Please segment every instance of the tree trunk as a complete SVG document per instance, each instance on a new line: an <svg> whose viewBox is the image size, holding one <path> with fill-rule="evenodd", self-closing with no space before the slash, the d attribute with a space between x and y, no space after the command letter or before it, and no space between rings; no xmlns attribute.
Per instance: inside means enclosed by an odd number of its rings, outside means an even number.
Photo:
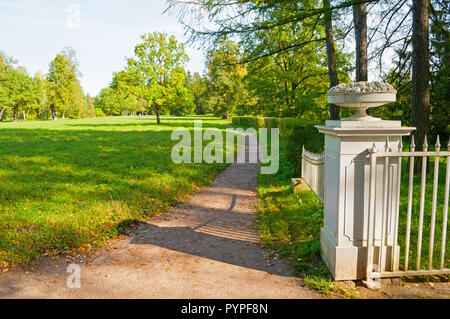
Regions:
<svg viewBox="0 0 450 319"><path fill-rule="evenodd" d="M53 120L58 120L58 118L56 114L56 110L54 105L50 105L50 107L52 114Z"/></svg>
<svg viewBox="0 0 450 319"><path fill-rule="evenodd" d="M16 107L14 108L13 109L13 114L14 122L18 122L18 108Z"/></svg>
<svg viewBox="0 0 450 319"><path fill-rule="evenodd" d="M4 120L3 119L3 115L6 108L7 107L3 107L0 112L0 121Z"/></svg>
<svg viewBox="0 0 450 319"><path fill-rule="evenodd" d="M156 117L157 119L157 123L159 126L160 122L160 112L159 111L155 111Z"/></svg>
<svg viewBox="0 0 450 319"><path fill-rule="evenodd" d="M24 110L23 113L23 119L26 120L26 115Z"/></svg>
<svg viewBox="0 0 450 319"><path fill-rule="evenodd" d="M332 14L331 10L325 13L325 26L326 44L328 67L328 72L329 76L330 88L335 86L339 84L336 62L336 55L334 41L332 19ZM339 106L332 104L329 105L330 115L330 120L339 120ZM323 5L325 9L330 9L330 0L324 0Z"/></svg>
<svg viewBox="0 0 450 319"><path fill-rule="evenodd" d="M368 81L367 56L367 8L366 4L359 4L353 6L353 17L355 29L356 55L356 59L355 63L356 67L356 81Z"/></svg>
<svg viewBox="0 0 450 319"><path fill-rule="evenodd" d="M428 133L429 127L430 97L430 93L429 82L430 78L429 63L429 9L427 0L414 0L412 9L413 13L412 40L412 125L416 127L415 138L417 150L422 150L425 135Z"/></svg>
<svg viewBox="0 0 450 319"><path fill-rule="evenodd" d="M65 112L67 111L64 110L62 115L62 119L66 118L65 117Z"/></svg>

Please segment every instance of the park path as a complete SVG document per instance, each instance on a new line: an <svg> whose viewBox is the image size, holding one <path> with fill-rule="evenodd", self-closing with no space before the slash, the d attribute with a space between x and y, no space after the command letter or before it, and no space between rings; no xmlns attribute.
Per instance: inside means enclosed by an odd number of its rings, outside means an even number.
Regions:
<svg viewBox="0 0 450 319"><path fill-rule="evenodd" d="M41 257L32 268L19 266L14 270L0 276L0 298L320 298L319 294L302 287L302 279L293 276L285 262L269 256L269 251L262 246L253 223L256 212L256 179L259 163L233 163L207 187L200 190L179 208L174 208L168 216L156 217L138 225L134 231L123 238L111 240L109 245L88 254L75 257ZM74 263L81 268L81 288L67 288L67 266ZM249 148L247 144L243 149L247 155L258 150Z"/></svg>

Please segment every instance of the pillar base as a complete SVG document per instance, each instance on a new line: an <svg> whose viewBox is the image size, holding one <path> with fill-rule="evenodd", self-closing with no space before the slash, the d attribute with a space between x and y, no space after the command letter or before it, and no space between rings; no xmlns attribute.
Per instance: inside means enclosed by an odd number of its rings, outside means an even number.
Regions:
<svg viewBox="0 0 450 319"><path fill-rule="evenodd" d="M327 229L321 228L321 256L327 265L334 280L357 280L364 279L366 274L366 247L348 246L342 247L338 247L326 230Z"/></svg>
<svg viewBox="0 0 450 319"><path fill-rule="evenodd" d="M366 278L367 266L367 247L361 246L337 246L325 228L321 228L321 257L327 265L334 280L361 280ZM385 262L382 271L390 268L391 257L393 247L386 245L384 249ZM400 252L400 246L396 245L397 263L392 269L396 270L400 267L398 263ZM379 247L374 247L374 264L378 264ZM379 271L380 267L373 270Z"/></svg>

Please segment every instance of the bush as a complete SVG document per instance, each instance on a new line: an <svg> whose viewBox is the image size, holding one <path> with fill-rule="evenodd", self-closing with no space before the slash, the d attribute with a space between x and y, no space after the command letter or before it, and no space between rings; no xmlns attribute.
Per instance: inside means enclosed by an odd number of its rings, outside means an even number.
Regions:
<svg viewBox="0 0 450 319"><path fill-rule="evenodd" d="M232 124L233 124L237 126L247 127L251 127L257 129L264 127L264 118L260 117L244 116L236 116L232 117Z"/></svg>

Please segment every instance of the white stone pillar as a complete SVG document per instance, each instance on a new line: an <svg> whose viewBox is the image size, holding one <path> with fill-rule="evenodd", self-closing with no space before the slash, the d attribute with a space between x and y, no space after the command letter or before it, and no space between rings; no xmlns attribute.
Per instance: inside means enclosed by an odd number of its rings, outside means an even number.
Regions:
<svg viewBox="0 0 450 319"><path fill-rule="evenodd" d="M368 121L354 121L350 120L334 121L328 120L325 125L316 126L320 132L325 134L324 226L321 230L321 254L335 280L351 280L364 279L366 271L367 222L370 175L368 149L375 143L377 150L384 151L387 136L391 147L396 151L401 137L409 134L415 129L410 127L402 127L400 121L386 121L382 120ZM377 170L376 199L375 206L376 214L380 214L383 206L383 174L384 162L380 159L377 163ZM392 234L387 233L387 247L384 251L389 253L392 246ZM398 173L396 161L390 161L389 168L394 176ZM399 189L399 185L390 188L389 198L395 198ZM375 240L381 239L381 224L375 227ZM392 223L394 219L388 219L388 223ZM397 246L396 253L400 250ZM388 230L394 228L389 226Z"/></svg>

